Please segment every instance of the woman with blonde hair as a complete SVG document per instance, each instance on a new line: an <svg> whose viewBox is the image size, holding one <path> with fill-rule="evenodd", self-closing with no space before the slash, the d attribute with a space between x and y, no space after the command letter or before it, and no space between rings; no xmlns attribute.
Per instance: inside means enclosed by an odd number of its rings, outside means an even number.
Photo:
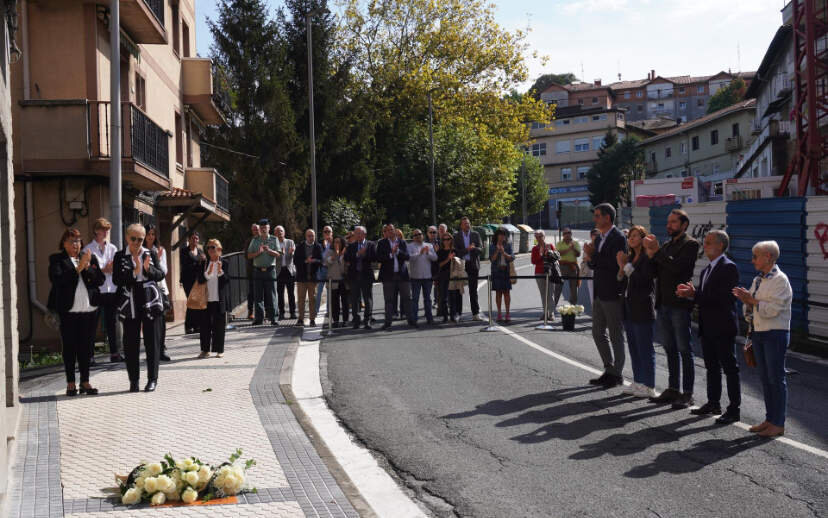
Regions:
<svg viewBox="0 0 828 518"><path fill-rule="evenodd" d="M222 245L218 239L209 239L206 245L207 258L199 264L197 283L207 284L207 308L201 312L200 338L201 352L198 358L209 358L211 352L215 353L217 358L222 358L224 351L226 320L226 314L231 308L229 297L229 278L225 273L229 268L229 264L226 260L221 258L222 252Z"/></svg>

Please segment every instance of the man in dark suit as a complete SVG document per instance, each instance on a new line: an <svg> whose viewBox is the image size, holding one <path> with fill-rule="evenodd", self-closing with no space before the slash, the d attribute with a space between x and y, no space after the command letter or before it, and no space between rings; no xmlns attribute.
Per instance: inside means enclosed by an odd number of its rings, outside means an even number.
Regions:
<svg viewBox="0 0 828 518"><path fill-rule="evenodd" d="M473 316L473 320L480 321L479 310L477 284L480 267L480 256L482 248L482 242L478 232L471 230L470 220L467 216L460 219L460 231L454 235L454 247L456 256L464 260L465 270L468 277L468 288L471 310ZM458 316L462 311L462 297L461 304L458 310Z"/></svg>
<svg viewBox="0 0 828 518"><path fill-rule="evenodd" d="M699 289L695 288L691 282L679 284L676 292L677 296L694 301L699 310L699 330L707 375L707 403L691 411L693 415L723 414L715 422L721 424L729 424L740 420L740 404L741 400L739 367L735 351L735 337L738 332L738 322L736 300L731 292L739 283L739 274L737 266L723 254L729 246L729 236L723 230L713 230L706 235L704 241L704 253L711 262L700 274ZM722 392L721 371L726 376L729 405L726 412L722 414L720 403Z"/></svg>
<svg viewBox="0 0 828 518"><path fill-rule="evenodd" d="M385 228L385 238L380 240L377 244L376 253L376 259L380 264L379 280L383 285L385 320L382 329L389 329L392 324L395 303L396 293L400 293L400 312L408 318L409 324L411 324L410 309L411 300L408 267L407 262L409 258L406 242L398 238L394 224L388 224Z"/></svg>
<svg viewBox="0 0 828 518"><path fill-rule="evenodd" d="M370 323L373 303L372 290L374 275L370 264L376 260L376 243L366 239L366 230L364 226L357 226L354 230L353 237L354 241L348 245L345 255L345 261L348 265L347 275L350 285L351 302L353 318L353 329L359 328L360 296L364 302L365 307L364 314L364 329L371 329Z"/></svg>
<svg viewBox="0 0 828 518"><path fill-rule="evenodd" d="M616 209L609 203L601 203L594 208L593 215L595 226L600 233L593 243L584 244L584 251L588 265L593 272L594 288L594 298L592 302L593 320L592 335L604 366L604 373L599 377L588 381L592 384L609 388L623 384L622 373L625 361L625 343L623 327L623 296L624 280L618 280L618 270L617 253L626 251L626 239L614 224Z"/></svg>

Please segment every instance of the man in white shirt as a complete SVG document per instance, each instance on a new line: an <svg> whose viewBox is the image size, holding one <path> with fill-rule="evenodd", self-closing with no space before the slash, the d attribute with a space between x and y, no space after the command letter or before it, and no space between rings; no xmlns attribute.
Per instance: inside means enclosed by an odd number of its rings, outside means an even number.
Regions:
<svg viewBox="0 0 828 518"><path fill-rule="evenodd" d="M105 282L100 288L100 296L99 313L102 319L110 351L110 361L114 363L124 361L122 354L122 327L117 317L117 288L112 281L113 263L114 256L118 249L115 245L108 241L108 235L112 225L106 218L98 218L93 225L94 240L84 247L83 252L90 251L96 258L102 270L105 274ZM90 365L94 365L94 349L90 351Z"/></svg>
<svg viewBox="0 0 828 518"><path fill-rule="evenodd" d="M432 266L438 258L432 244L424 242L421 229L414 229L412 235L413 241L407 245L407 249L409 257L409 275L411 280L412 296L411 312L409 318L412 326L417 327L419 295L422 289L424 311L428 324L433 324L431 297L432 279Z"/></svg>

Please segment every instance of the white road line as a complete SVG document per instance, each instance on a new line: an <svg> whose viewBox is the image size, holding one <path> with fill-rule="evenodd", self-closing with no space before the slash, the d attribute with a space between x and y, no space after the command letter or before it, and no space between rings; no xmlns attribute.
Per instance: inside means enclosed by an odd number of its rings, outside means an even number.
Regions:
<svg viewBox="0 0 828 518"><path fill-rule="evenodd" d="M511 330L500 326L496 326L498 330L522 343L536 350L563 362L594 374L601 374L603 371L569 358L565 356L539 345ZM828 459L828 451L817 448L786 437L777 437L775 440L814 455ZM744 430L749 431L750 425L736 421L733 425ZM486 285L486 281L482 281L478 283L478 291ZM531 264L515 268L518 270L532 266ZM625 381L625 385L630 383Z"/></svg>

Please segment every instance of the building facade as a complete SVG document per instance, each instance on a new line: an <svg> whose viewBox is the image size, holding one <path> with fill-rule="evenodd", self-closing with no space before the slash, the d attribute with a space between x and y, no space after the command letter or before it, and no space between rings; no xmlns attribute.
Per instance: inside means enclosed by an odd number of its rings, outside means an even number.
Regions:
<svg viewBox="0 0 828 518"><path fill-rule="evenodd" d="M620 139L625 138L625 115L622 110L602 106L599 101L596 106L578 105L557 108L555 120L548 126L533 124L530 130L531 143L528 152L539 159L544 167L544 174L549 190L549 200L545 208L551 227L555 228L560 224L572 226L590 225L591 216L586 174L598 158L597 154L609 130Z"/></svg>
<svg viewBox="0 0 828 518"><path fill-rule="evenodd" d="M724 181L735 176L739 159L744 150L750 147L753 139L751 130L756 110L754 100L746 100L640 142L645 157L647 178L671 178L694 177L699 183L701 200L683 200L683 202L695 202L722 199Z"/></svg>
<svg viewBox="0 0 828 518"><path fill-rule="evenodd" d="M66 227L78 227L87 243L92 236L92 224L97 217L111 218L109 183L111 121L110 82L111 55L110 32L111 19L108 4L54 0L21 0L18 9L23 57L12 67L16 236L18 241L17 264L28 266L18 271L19 330L22 341L38 348L57 348L57 332L41 324L50 287L46 258L57 250L58 239ZM123 200L123 223L154 223L159 229L161 243L168 251L169 274L167 278L173 306L169 319L182 317L187 302L180 286L177 248L202 221L229 221L229 183L217 170L202 167L199 142L206 125L222 125L221 99L215 86L211 60L195 57L195 0L122 0L120 4L120 42L118 66L120 77L121 117Z"/></svg>

